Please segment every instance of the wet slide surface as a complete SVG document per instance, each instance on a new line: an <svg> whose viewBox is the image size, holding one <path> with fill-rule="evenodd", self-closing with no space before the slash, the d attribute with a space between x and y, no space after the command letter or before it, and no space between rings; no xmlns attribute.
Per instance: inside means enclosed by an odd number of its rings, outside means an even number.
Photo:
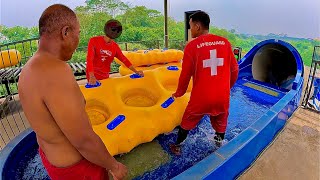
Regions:
<svg viewBox="0 0 320 180"><path fill-rule="evenodd" d="M181 173L190 167L203 159L218 149L213 140L214 134L208 117L204 116L198 127L191 131L185 142L183 143L181 156L176 156L169 152L169 144L174 143L177 136L177 129L170 133L158 136L153 142L140 145L129 153L121 156L117 156L117 159L127 165L130 172L128 179L169 179ZM231 94L230 112L227 129L225 143L231 140L248 127L266 112L285 95L281 92L244 79L239 79L236 84L232 89ZM16 153L11 159L11 163L5 169L12 169L15 171L6 171L7 175L13 179L49 179L38 154L34 133L31 133L23 142L20 153ZM28 146L24 145L28 142Z"/></svg>

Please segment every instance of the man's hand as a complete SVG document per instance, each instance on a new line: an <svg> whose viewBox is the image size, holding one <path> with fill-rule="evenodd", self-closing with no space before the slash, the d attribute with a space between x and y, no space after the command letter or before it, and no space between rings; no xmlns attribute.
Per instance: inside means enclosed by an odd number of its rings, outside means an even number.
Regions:
<svg viewBox="0 0 320 180"><path fill-rule="evenodd" d="M97 81L96 77L94 76L90 76L89 80L88 84L89 82L89 85L95 85Z"/></svg>
<svg viewBox="0 0 320 180"><path fill-rule="evenodd" d="M115 168L110 170L110 174L112 175L114 180L120 180L124 179L127 175L128 171L126 166L119 162L118 161L115 167Z"/></svg>

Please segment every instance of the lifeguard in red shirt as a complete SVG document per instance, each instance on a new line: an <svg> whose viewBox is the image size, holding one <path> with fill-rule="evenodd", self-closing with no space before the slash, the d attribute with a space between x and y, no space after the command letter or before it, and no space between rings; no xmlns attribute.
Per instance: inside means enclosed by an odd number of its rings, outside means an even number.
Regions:
<svg viewBox="0 0 320 180"><path fill-rule="evenodd" d="M186 138L190 130L195 128L204 115L210 115L211 125L216 132L215 141L220 145L224 137L227 125L227 121L229 113L230 93L230 89L236 82L238 75L238 65L233 53L231 45L227 39L209 33L210 18L205 12L199 11L190 16L190 25L192 38L196 38L187 44L185 48L182 66L182 70L180 75L178 87L176 91L172 96L176 98L183 96L187 89L191 76L193 81L193 88L191 94L190 100L183 116L181 124L178 133L178 137L176 143L170 146L171 151L176 154L180 154L180 145Z"/></svg>
<svg viewBox="0 0 320 180"><path fill-rule="evenodd" d="M121 24L115 20L109 20L105 25L104 29L105 35L101 36L92 37L89 41L88 45L87 62L87 67L86 72L88 83L91 85L96 85L97 80L101 80L109 78L110 66L115 57L121 61L130 69L141 76L145 76L142 71L138 71L134 68L130 62L123 54L119 46L113 39L117 37L121 34L122 28Z"/></svg>

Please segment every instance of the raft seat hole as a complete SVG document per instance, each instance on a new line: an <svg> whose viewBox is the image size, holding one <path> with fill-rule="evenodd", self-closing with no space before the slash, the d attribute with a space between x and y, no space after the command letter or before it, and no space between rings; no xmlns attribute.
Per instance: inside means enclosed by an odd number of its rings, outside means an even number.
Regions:
<svg viewBox="0 0 320 180"><path fill-rule="evenodd" d="M138 107L151 107L157 104L158 101L160 97L156 92L152 92L146 89L141 88L137 88L135 89L131 89L122 94L122 100L127 106Z"/></svg>
<svg viewBox="0 0 320 180"><path fill-rule="evenodd" d="M110 119L110 114L107 108L104 104L99 101L95 100L89 100L91 101L87 101L86 107L86 111L90 121L91 125L98 125L102 124Z"/></svg>

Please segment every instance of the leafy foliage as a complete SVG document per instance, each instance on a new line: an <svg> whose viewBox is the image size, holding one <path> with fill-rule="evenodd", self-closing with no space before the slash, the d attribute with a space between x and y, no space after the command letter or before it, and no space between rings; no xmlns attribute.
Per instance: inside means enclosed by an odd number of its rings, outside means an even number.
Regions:
<svg viewBox="0 0 320 180"><path fill-rule="evenodd" d="M163 30L164 24L164 17L159 11L150 9L143 6L133 6L120 0L87 0L85 6L80 6L75 9L80 22L81 32L79 46L81 49L74 54L72 61L85 61L86 55L86 46L91 36L103 35L103 30L105 22L113 17L117 19L123 24L123 31L121 36L115 41L120 42L126 42L141 41L137 43L119 43L120 47L124 50L143 49L163 47L164 43L163 40L164 34ZM320 45L320 41L312 40L308 39L290 38L285 35L270 34L266 36L257 35L235 34L236 31L233 29L229 31L215 27L210 27L210 32L227 38L231 42L233 46L238 46L242 48L244 53L248 52L254 45L263 40L273 38L282 39L292 44L300 53L306 65L310 65L312 57L313 47L316 45ZM10 28L4 26L0 26L0 44L22 40L39 36L37 27L28 28L19 26ZM174 48L183 49L184 43L184 22L177 21L172 18L168 18L169 32L169 44L170 48ZM36 47L37 43L30 43L29 45L25 43L24 45L17 45L16 49L23 51L27 57L31 55Z"/></svg>

